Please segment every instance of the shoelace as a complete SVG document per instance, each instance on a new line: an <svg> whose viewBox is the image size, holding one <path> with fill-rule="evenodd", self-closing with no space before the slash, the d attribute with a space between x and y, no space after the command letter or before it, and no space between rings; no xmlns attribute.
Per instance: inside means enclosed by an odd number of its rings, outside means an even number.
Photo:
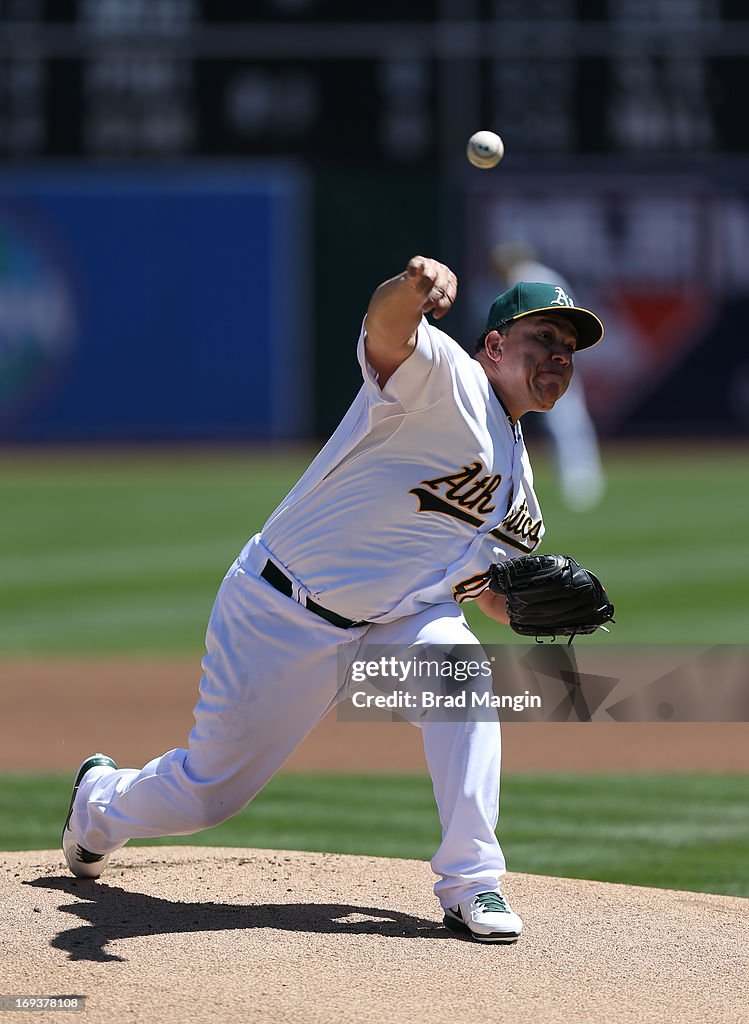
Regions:
<svg viewBox="0 0 749 1024"><path fill-rule="evenodd" d="M504 898L500 893L494 892L489 892L480 894L475 897L475 902L481 906L483 910L490 912L498 912L509 913L509 908Z"/></svg>

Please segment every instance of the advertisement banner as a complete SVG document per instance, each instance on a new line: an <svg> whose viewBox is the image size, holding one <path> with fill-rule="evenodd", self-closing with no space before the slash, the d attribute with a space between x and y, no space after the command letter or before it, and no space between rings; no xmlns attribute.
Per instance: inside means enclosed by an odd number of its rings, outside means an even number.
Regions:
<svg viewBox="0 0 749 1024"><path fill-rule="evenodd" d="M749 363L737 342L736 311L749 297L749 205L745 176L736 172L718 177L716 168L704 171L575 172L562 169L518 173L502 169L495 174L473 175L466 185L465 260L470 298L466 336L478 336L491 299L506 287L497 268L497 247L515 246L568 282L576 302L599 313L606 330L604 341L576 363L584 380L591 415L605 434L655 431L675 434L701 429L741 434L749 421L746 381L749 377ZM705 388L707 364L721 367L712 387ZM679 387L669 386L678 373Z"/></svg>
<svg viewBox="0 0 749 1024"><path fill-rule="evenodd" d="M293 437L307 428L309 298L306 281L305 177L289 165L259 164L251 167L135 170L64 170L0 174L0 439L7 441L119 441Z"/></svg>

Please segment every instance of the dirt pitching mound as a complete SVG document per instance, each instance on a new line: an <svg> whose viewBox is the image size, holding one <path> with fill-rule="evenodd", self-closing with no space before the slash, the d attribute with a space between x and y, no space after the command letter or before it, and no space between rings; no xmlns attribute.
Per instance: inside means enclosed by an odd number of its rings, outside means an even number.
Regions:
<svg viewBox="0 0 749 1024"><path fill-rule="evenodd" d="M0 880L3 994L86 996L86 1022L159 1021L336 1022L404 1022L506 1021L519 1024L658 1022L737 1022L745 1019L746 937L749 932L749 900L512 873L504 887L527 924L516 946L485 946L453 938L442 926L429 865L418 861L248 849L140 847L121 850L100 882L80 882L64 872L58 852L5 853ZM25 1022L49 1020L49 1014L24 1013Z"/></svg>

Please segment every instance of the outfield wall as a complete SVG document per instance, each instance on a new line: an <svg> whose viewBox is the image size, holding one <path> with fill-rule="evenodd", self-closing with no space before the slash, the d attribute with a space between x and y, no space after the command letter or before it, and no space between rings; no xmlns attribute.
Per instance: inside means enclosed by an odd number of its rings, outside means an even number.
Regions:
<svg viewBox="0 0 749 1024"><path fill-rule="evenodd" d="M445 169L305 166L291 162L242 160L143 167L69 165L0 173L0 442L163 441L325 437L335 428L361 383L354 347L372 289L420 251L449 263L461 279L458 301L442 326L469 348L482 325L488 300L502 287L488 272L488 256L496 241L525 241L572 283L576 300L600 312L607 328L604 342L577 361L597 427L607 437L658 435L664 437L745 436L749 425L749 368L743 338L743 312L749 292L749 194L746 162L725 160L668 170L654 161L630 169L609 161L526 161L511 155L496 174L486 175L458 163Z"/></svg>
<svg viewBox="0 0 749 1024"><path fill-rule="evenodd" d="M74 168L0 174L0 439L7 441L117 441L251 438L265 440L304 435L309 431L308 370L310 317L306 272L306 180L302 172L287 163L256 163L249 167L193 166L144 170Z"/></svg>

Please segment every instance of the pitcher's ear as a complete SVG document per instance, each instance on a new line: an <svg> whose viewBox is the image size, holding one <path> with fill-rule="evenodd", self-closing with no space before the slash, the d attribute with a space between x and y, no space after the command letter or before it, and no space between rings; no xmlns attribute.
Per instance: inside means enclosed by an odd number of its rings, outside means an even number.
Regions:
<svg viewBox="0 0 749 1024"><path fill-rule="evenodd" d="M490 357L495 361L499 361L502 356L502 350L503 336L498 330L492 330L487 335L485 341L485 348Z"/></svg>

